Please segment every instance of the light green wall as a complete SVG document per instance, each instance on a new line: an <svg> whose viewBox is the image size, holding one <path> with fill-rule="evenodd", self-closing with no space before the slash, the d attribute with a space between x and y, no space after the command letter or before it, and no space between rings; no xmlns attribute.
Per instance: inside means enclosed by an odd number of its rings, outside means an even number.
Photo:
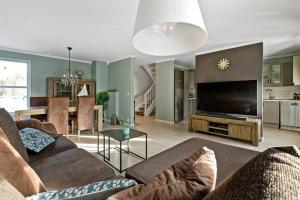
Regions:
<svg viewBox="0 0 300 200"><path fill-rule="evenodd" d="M100 61L93 61L91 67L91 78L96 81L96 93L103 91L109 90L108 89L108 66L106 62Z"/></svg>
<svg viewBox="0 0 300 200"><path fill-rule="evenodd" d="M134 124L134 58L128 58L119 61L113 62L108 65L108 89L111 90L117 90L119 94L119 118L124 120L124 122L130 124Z"/></svg>
<svg viewBox="0 0 300 200"><path fill-rule="evenodd" d="M156 65L156 111L155 109L156 115L156 119L164 121L173 122L174 122L174 70L175 64L174 66L174 61L168 61L164 62L158 63Z"/></svg>
<svg viewBox="0 0 300 200"><path fill-rule="evenodd" d="M46 77L59 77L67 70L68 62L67 60L52 58L34 55L13 52L0 50L0 58L14 59L21 60L30 61L31 65L31 96L46 96ZM78 62L72 61L71 64L71 69L74 74L76 70L80 69L84 71L84 79L91 79L91 67L89 63Z"/></svg>
<svg viewBox="0 0 300 200"><path fill-rule="evenodd" d="M80 69L84 71L84 79L92 79L96 81L96 91L98 92L106 90L112 90L116 89L119 93L119 117L123 118L124 121L129 124L134 124L134 58L129 58L111 63L108 66L106 62L96 61L92 62L92 64L88 63L71 61L71 69L74 73ZM0 58L29 61L31 65L31 96L46 96L46 81L47 77L59 77L67 70L68 64L68 60L59 59L41 56L6 51L0 50Z"/></svg>

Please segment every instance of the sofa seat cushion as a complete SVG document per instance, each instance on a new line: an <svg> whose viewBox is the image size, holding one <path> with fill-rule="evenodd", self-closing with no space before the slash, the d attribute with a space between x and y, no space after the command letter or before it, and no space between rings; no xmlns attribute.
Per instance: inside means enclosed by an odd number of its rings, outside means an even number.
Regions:
<svg viewBox="0 0 300 200"><path fill-rule="evenodd" d="M86 151L82 149L76 148L55 155L44 159L38 160L30 164L36 172L44 183L47 191L52 190L61 189L86 185L86 184L105 180L115 176L114 171L100 160L91 154Z"/></svg>
<svg viewBox="0 0 300 200"><path fill-rule="evenodd" d="M55 142L51 144L42 151L40 153L36 153L31 151L28 152L29 158L30 163L42 159L55 155L62 152L77 148L77 146L75 143L63 136L59 136L55 141Z"/></svg>
<svg viewBox="0 0 300 200"><path fill-rule="evenodd" d="M142 183L149 183L151 180L153 178L172 165L181 160L189 156L195 152L201 149L205 146L210 149L214 151L216 157L217 163L217 186L225 178L229 176L248 161L259 153L255 151L250 150L227 145L211 141L198 138L192 138L181 143L169 149L158 154L153 156L146 160L133 166L126 171L126 177L130 179L134 179Z"/></svg>

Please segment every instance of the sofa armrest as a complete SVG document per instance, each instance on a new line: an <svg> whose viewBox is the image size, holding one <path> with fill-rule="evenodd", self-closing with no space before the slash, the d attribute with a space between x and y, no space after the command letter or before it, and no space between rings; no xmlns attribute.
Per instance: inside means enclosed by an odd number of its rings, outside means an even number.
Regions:
<svg viewBox="0 0 300 200"><path fill-rule="evenodd" d="M26 128L32 128L37 129L44 132L53 137L56 138L59 136L60 136L57 132L55 127L52 123L46 122L44 122L44 123L36 119L27 119L25 120L15 121L16 125L19 130Z"/></svg>

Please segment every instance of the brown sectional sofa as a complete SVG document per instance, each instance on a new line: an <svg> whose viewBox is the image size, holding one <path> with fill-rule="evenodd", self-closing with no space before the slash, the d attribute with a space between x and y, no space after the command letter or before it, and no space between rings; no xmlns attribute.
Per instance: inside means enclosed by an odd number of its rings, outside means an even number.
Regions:
<svg viewBox="0 0 300 200"><path fill-rule="evenodd" d="M14 122L13 120L5 110L0 108L0 126L8 136L11 144L15 147L17 151L22 152L22 156L34 170L43 182L47 191L52 190L81 186L90 183L111 179L122 178L117 176L111 168L103 162L91 154L84 150L79 148L70 140L63 136L57 135L54 125L47 123L42 123L37 120L26 120ZM177 145L129 168L125 174L127 178L136 180L140 183L149 183L153 177L159 174L172 165L188 157L205 146L214 151L217 162L217 185L221 183L225 178L229 176L251 159L256 156L259 152L231 146L211 141L198 138L192 138ZM17 129L21 129L27 127L35 128L43 131L54 137L57 140L40 153L36 154L31 152L24 151L25 147L21 145L21 139L18 133Z"/></svg>
<svg viewBox="0 0 300 200"><path fill-rule="evenodd" d="M99 159L88 152L77 147L75 143L63 136L57 135L55 128L52 124L46 123L42 123L37 120L27 120L14 122L13 120L5 110L0 108L0 125L8 137L11 144L20 152L24 147L26 155L22 156L34 170L38 175L44 184L46 189L49 190L61 189L65 188L81 186L90 183L117 178L117 176L111 168ZM24 146L20 145L21 139L18 134L17 127L20 129L26 127L35 128L44 131L50 135L55 136L56 141L41 152L42 153L36 154L31 152L27 152ZM19 143L18 149L14 146Z"/></svg>

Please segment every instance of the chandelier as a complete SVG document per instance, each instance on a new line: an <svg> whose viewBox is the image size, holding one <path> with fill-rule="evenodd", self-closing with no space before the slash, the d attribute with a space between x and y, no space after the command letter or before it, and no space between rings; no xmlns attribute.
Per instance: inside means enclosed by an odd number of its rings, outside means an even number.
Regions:
<svg viewBox="0 0 300 200"><path fill-rule="evenodd" d="M78 82L78 78L77 75L73 75L71 72L71 66L70 53L72 49L72 47L67 47L67 48L69 52L69 64L67 72L62 75L62 84L67 87L70 87L74 85Z"/></svg>

